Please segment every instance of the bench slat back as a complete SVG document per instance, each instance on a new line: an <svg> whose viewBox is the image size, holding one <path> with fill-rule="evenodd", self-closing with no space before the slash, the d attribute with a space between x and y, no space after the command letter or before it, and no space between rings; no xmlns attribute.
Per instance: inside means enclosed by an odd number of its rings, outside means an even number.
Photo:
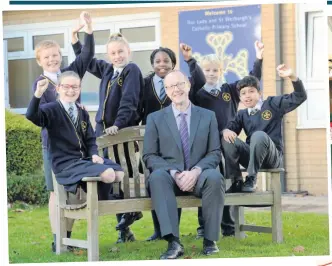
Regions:
<svg viewBox="0 0 332 266"><path fill-rule="evenodd" d="M145 126L133 126L135 127L130 127L120 130L117 135L104 135L97 138L97 142L99 154L103 154L103 149L106 148L108 149L108 155L110 159L119 164L120 164L124 171L125 175L121 186L124 193L124 198L134 198L141 197L146 195L145 191L144 180L143 175L139 173L140 161L142 166L144 170L145 167L141 158L143 147L143 142L145 130ZM113 193L118 194L119 192L119 184L113 184ZM129 165L131 166L132 172L131 176L129 176ZM129 155L126 160L125 150L128 150ZM117 150L118 158L116 156L114 150ZM135 152L138 147L139 153ZM143 172L147 175L146 171Z"/></svg>

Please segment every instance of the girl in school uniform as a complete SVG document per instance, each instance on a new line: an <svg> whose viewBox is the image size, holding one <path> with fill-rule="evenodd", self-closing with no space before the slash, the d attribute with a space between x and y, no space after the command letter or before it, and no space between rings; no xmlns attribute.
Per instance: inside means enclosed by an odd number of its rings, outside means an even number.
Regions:
<svg viewBox="0 0 332 266"><path fill-rule="evenodd" d="M92 59L88 68L88 72L101 79L99 91L99 107L95 118L96 122L96 136L98 137L104 134L109 134L113 135L118 133L118 130L132 126L137 125L138 115L137 111L139 102L140 91L143 86L143 79L142 74L139 68L135 63L129 62L130 50L129 44L125 37L119 33L115 33L110 36L106 45L108 58L110 63L103 60ZM129 225L143 217L142 212L133 212L135 213L117 214L117 219L119 223L116 228L119 232L119 237L117 243L135 240L134 234L129 230ZM77 37L77 32L73 31L72 40L73 48L76 56L80 55L82 46ZM126 159L128 163L128 168L129 176L132 177L132 169L130 163L129 151L126 146L124 148ZM117 147L114 150L115 161L119 162ZM122 190L119 197L123 198ZM107 157L107 150L103 156Z"/></svg>
<svg viewBox="0 0 332 266"><path fill-rule="evenodd" d="M150 62L153 69L153 72L144 78L144 86L141 92L139 108L139 121L145 126L147 117L151 113L167 107L172 101L167 97L163 83L163 79L169 72L175 68L176 64L176 54L169 48L160 47L152 52L150 56ZM190 73L191 91L196 91L206 84L204 74L200 68L199 68L196 60L192 58L191 47L184 44L180 44L180 49L183 55L185 61L188 65ZM191 101L196 102L192 98Z"/></svg>
<svg viewBox="0 0 332 266"><path fill-rule="evenodd" d="M88 112L80 107L76 102L80 94L81 82L79 75L72 71L66 71L59 76L59 84L55 87L59 97L57 101L44 104L40 104L43 93L47 90L49 83L48 79L43 79L37 82L36 88L35 92L26 112L26 117L36 125L47 129L48 134L50 151L52 155L52 168L58 183L64 186L65 190L76 194L77 186L82 186L86 190L85 182L81 181L83 177L90 176L97 176L101 177L101 182L98 182L98 196L100 200L109 200L111 188L109 184L115 182L120 182L125 174L119 165L110 160L98 156L95 134L91 125Z"/></svg>
<svg viewBox="0 0 332 266"><path fill-rule="evenodd" d="M144 87L140 94L139 115L139 119L138 123L141 122L145 126L147 117L150 113L157 111L166 107L171 104L171 100L166 96L163 80L166 75L176 67L176 55L170 48L160 47L152 52L150 56L150 62L154 72L144 78ZM191 92L196 91L205 85L205 78L203 73L197 64L197 61L192 56L191 49L188 45L180 44L180 49L187 64L188 64L191 76L190 80L191 84ZM147 239L147 241L157 240L161 238L160 227L157 217L154 211L151 211L154 225L154 234ZM179 221L181 216L181 209L178 209ZM191 96L191 101L195 103Z"/></svg>

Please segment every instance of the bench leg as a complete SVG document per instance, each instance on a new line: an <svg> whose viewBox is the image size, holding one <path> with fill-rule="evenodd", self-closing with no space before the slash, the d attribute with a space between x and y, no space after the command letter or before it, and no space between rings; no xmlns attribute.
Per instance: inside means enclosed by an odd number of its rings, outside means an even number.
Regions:
<svg viewBox="0 0 332 266"><path fill-rule="evenodd" d="M52 172L53 185L54 189L55 198L56 210L56 233L55 231L56 237L56 244L55 242L56 250L56 254L58 255L62 253L67 252L67 246L63 245L62 239L67 237L67 220L64 215L64 210L61 206L65 205L66 201L65 200L65 192L62 186L57 183L54 173Z"/></svg>
<svg viewBox="0 0 332 266"><path fill-rule="evenodd" d="M67 246L65 245L63 245L62 239L67 237L67 218L64 217L64 209L61 208L59 204L57 204L56 209L56 244L56 254L60 254L66 252L67 252Z"/></svg>
<svg viewBox="0 0 332 266"><path fill-rule="evenodd" d="M238 239L244 239L245 237L245 232L240 230L240 226L244 224L244 207L240 206L234 206L235 224L235 238Z"/></svg>
<svg viewBox="0 0 332 266"><path fill-rule="evenodd" d="M98 221L98 199L97 186L97 182L87 182L87 231L88 251L87 249L88 257L88 261L98 261L99 259L99 244Z"/></svg>
<svg viewBox="0 0 332 266"><path fill-rule="evenodd" d="M284 242L283 241L283 237L282 218L282 214L281 193L281 189L280 174L278 173L272 173L271 183L272 187L273 195L273 206L271 206L272 231L272 238L273 242L280 243Z"/></svg>

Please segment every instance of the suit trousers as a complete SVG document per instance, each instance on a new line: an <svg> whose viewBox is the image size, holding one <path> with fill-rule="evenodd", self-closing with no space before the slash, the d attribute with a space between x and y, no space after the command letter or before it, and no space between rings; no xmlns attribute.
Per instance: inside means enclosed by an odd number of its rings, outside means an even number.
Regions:
<svg viewBox="0 0 332 266"><path fill-rule="evenodd" d="M218 241L220 234L220 230L221 216L224 205L225 181L220 172L215 169L207 169L202 172L198 179L193 192L184 192L179 189L169 172L159 169L152 172L147 180L147 188L152 200L152 206L157 215L160 226L161 234L162 237L169 234L179 237L178 209L177 207L176 196L189 195L193 195L202 199L202 211L204 222L204 238L213 241Z"/></svg>

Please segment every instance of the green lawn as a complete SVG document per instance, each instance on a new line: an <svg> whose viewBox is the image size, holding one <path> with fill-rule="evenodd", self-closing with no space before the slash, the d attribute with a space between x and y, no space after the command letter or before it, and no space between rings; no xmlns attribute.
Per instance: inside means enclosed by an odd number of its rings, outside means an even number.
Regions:
<svg viewBox="0 0 332 266"><path fill-rule="evenodd" d="M230 258L243 257L288 256L329 255L328 215L296 213L285 212L283 216L284 234L284 244L273 244L271 234L247 233L249 237L241 241L231 238L221 239L218 243L220 253L210 257ZM48 211L46 207L38 207L22 212L8 211L9 231L9 259L11 263L73 262L87 261L86 251L78 251L58 256L50 252L50 247L52 240L48 218ZM135 223L132 228L138 241L132 243L116 245L114 243L117 237L117 233L114 228L116 224L115 216L100 217L100 260L104 261L121 260L136 260L157 259L167 246L166 241L144 242L144 239L152 234L153 228L150 212L144 212L144 218ZM185 247L185 253L184 258L205 258L200 254L202 247L202 240L195 240L195 235L197 224L197 211L183 210L180 229L182 235L181 239ZM254 212L250 211L246 213L245 217L248 224L270 225L270 213L263 211ZM72 238L85 239L86 225L85 221L79 221L75 224ZM301 245L305 250L296 251L292 249Z"/></svg>

